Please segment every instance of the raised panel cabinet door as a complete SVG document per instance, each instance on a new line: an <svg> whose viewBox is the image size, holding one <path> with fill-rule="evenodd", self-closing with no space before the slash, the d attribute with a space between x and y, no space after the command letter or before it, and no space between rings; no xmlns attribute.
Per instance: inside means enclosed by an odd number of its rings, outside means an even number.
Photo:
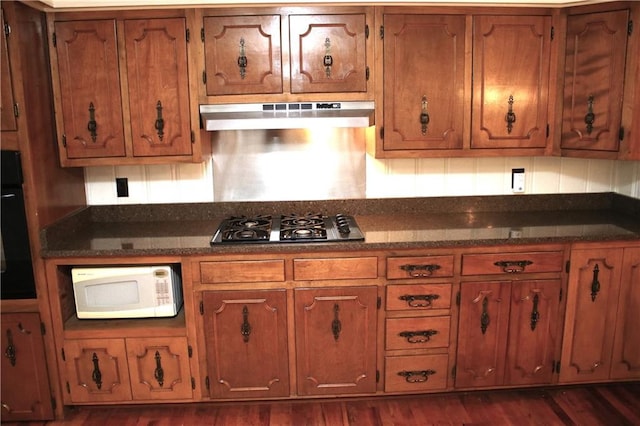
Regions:
<svg viewBox="0 0 640 426"><path fill-rule="evenodd" d="M219 95L283 93L281 39L280 15L261 15L259 16L216 16L204 17L206 86L206 92L208 96Z"/></svg>
<svg viewBox="0 0 640 426"><path fill-rule="evenodd" d="M126 345L130 374L132 395L133 399L140 400L188 399L192 398L192 391L187 339L179 337L168 338L132 338L126 339Z"/></svg>
<svg viewBox="0 0 640 426"><path fill-rule="evenodd" d="M620 286L620 277L623 249L581 249L572 251L568 287L560 373L559 381L564 382L579 382L608 380L610 374L615 325Z"/></svg>
<svg viewBox="0 0 640 426"><path fill-rule="evenodd" d="M287 329L286 290L247 291L208 291L203 293L205 335L210 396L216 398L270 397L289 395L288 345Z"/></svg>
<svg viewBox="0 0 640 426"><path fill-rule="evenodd" d="M9 313L1 315L1 323L0 327L2 347L1 376L1 413L2 421L48 420L53 418L49 385L39 314L35 313Z"/></svg>
<svg viewBox="0 0 640 426"><path fill-rule="evenodd" d="M571 16L567 17L567 32L563 113L561 148L570 149L605 151L618 151L621 120L625 62L627 40L628 10L617 11Z"/></svg>
<svg viewBox="0 0 640 426"><path fill-rule="evenodd" d="M84 403L95 403L121 401L128 401L132 399L129 377L129 372L124 339L82 339L78 340L64 340L64 359L71 398L71 402Z"/></svg>
<svg viewBox="0 0 640 426"><path fill-rule="evenodd" d="M559 302L561 287L561 282L558 278L553 280L536 280L516 281L512 282L508 345L506 365L505 384L514 385L542 384L551 383L553 374L553 365L554 357L559 341L557 334L559 317Z"/></svg>
<svg viewBox="0 0 640 426"><path fill-rule="evenodd" d="M461 284L457 358L455 388L493 386L502 385L504 381L505 360L509 321L510 301L510 282L493 281L495 282L465 282Z"/></svg>
<svg viewBox="0 0 640 426"><path fill-rule="evenodd" d="M385 34L384 39L384 150L424 150L457 149L462 147L465 110L465 16L431 15L384 15Z"/></svg>
<svg viewBox="0 0 640 426"><path fill-rule="evenodd" d="M370 286L358 287L329 288L319 289L296 289L294 294L295 302L295 315L298 395L318 395L362 393L376 392L376 340L377 288Z"/></svg>
<svg viewBox="0 0 640 426"><path fill-rule="evenodd" d="M81 158L120 157L125 155L125 145L122 104L115 19L85 21L55 21L55 56L57 63L63 129L59 129L59 138L62 142L63 155L70 159Z"/></svg>
<svg viewBox="0 0 640 426"><path fill-rule="evenodd" d="M1 83L0 128L1 131L17 131L17 122L14 113L14 99L12 79L8 52L7 37L4 30L6 23L4 19L4 11L0 12L0 23L4 26L1 32L0 53L0 79Z"/></svg>
<svg viewBox="0 0 640 426"><path fill-rule="evenodd" d="M543 148L547 145L548 103L549 96L551 16L475 16L474 21L473 46L473 78L472 131L471 148Z"/></svg>
<svg viewBox="0 0 640 426"><path fill-rule="evenodd" d="M289 15L290 35L291 93L334 92L367 92L366 57L366 18L364 14L335 15Z"/></svg>
<svg viewBox="0 0 640 426"><path fill-rule="evenodd" d="M134 156L159 156L192 155L190 112L190 102L187 63L186 24L184 18L125 20L124 25L129 93L129 103Z"/></svg>
<svg viewBox="0 0 640 426"><path fill-rule="evenodd" d="M616 325L616 332L614 342L611 369L611 379L640 379L640 326L640 280L640 248L625 248L621 274L621 284Z"/></svg>

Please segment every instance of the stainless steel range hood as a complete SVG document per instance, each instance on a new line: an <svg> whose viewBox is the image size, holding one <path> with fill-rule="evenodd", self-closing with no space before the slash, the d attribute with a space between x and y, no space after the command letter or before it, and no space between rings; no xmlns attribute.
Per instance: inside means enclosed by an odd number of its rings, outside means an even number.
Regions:
<svg viewBox="0 0 640 426"><path fill-rule="evenodd" d="M208 131L227 130L255 130L311 128L316 127L368 127L374 124L374 102L364 101L351 101L347 102L311 102L277 103L232 104L200 105L200 113L203 128Z"/></svg>

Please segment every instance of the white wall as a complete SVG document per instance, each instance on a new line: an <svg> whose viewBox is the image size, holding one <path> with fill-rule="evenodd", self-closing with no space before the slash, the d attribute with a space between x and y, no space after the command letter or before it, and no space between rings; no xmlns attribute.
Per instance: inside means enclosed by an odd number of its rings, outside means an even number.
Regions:
<svg viewBox="0 0 640 426"><path fill-rule="evenodd" d="M534 157L416 159L378 160L366 155L366 182L368 198L511 194L511 168L525 168L526 179L525 194L606 192L613 191L640 199L640 161L587 160L563 158ZM87 201L89 205L213 202L213 184L212 165L209 161L202 164L181 164L175 165L90 167L85 169ZM129 181L129 198L116 197L115 177L127 177Z"/></svg>

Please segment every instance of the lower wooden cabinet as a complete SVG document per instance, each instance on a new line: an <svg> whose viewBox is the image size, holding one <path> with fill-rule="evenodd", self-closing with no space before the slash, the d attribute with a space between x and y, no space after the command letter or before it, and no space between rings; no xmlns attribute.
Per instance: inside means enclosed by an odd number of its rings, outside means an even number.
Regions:
<svg viewBox="0 0 640 426"><path fill-rule="evenodd" d="M207 384L211 398L273 397L289 395L289 374L287 328L286 290L209 291L203 292L203 308L207 361Z"/></svg>
<svg viewBox="0 0 640 426"><path fill-rule="evenodd" d="M558 343L556 332L559 320L559 303L561 287L561 279L542 280L466 282L461 284L458 350L455 384L456 388L501 386L506 385L525 385L551 383L554 370L554 352Z"/></svg>
<svg viewBox="0 0 640 426"><path fill-rule="evenodd" d="M67 387L72 402L78 403L124 402L134 400L144 401L163 400L187 400L192 398L192 384L189 363L189 352L186 337L172 337L170 338L131 338L121 339L117 338L97 339L68 339L64 341L64 360L68 382Z"/></svg>
<svg viewBox="0 0 640 426"><path fill-rule="evenodd" d="M566 314L560 377L560 382L582 382L605 381L612 379L640 379L640 327L640 247L630 248L619 247L609 248L599 247L572 250L569 278L567 310Z"/></svg>
<svg viewBox="0 0 640 426"><path fill-rule="evenodd" d="M1 413L2 421L48 420L53 418L52 401L52 396L49 385L41 328L40 317L38 313L6 313L1 315L2 345L3 354L1 364Z"/></svg>
<svg viewBox="0 0 640 426"><path fill-rule="evenodd" d="M356 287L295 289L295 326L297 366L297 394L302 395L319 395L365 393L376 392L376 350L377 287L373 286Z"/></svg>

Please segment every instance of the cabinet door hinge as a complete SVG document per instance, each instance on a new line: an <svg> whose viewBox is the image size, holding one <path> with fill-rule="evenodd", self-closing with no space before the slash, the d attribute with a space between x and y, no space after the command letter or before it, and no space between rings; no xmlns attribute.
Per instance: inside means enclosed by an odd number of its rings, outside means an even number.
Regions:
<svg viewBox="0 0 640 426"><path fill-rule="evenodd" d="M568 260L565 265L565 272L568 273L570 272L570 261Z"/></svg>
<svg viewBox="0 0 640 426"><path fill-rule="evenodd" d="M61 351L61 356L63 361L66 361L66 358L64 348L62 348Z"/></svg>
<svg viewBox="0 0 640 426"><path fill-rule="evenodd" d="M555 34L555 29L552 25L550 35L552 41L554 40Z"/></svg>
<svg viewBox="0 0 640 426"><path fill-rule="evenodd" d="M559 300L561 303L563 296L563 290L564 289L560 288L559 295Z"/></svg>
<svg viewBox="0 0 640 426"><path fill-rule="evenodd" d="M367 25L365 25L365 38L368 39L369 37L369 26Z"/></svg>
<svg viewBox="0 0 640 426"><path fill-rule="evenodd" d="M378 370L376 370L376 383L379 383L380 379L380 371Z"/></svg>
<svg viewBox="0 0 640 426"><path fill-rule="evenodd" d="M200 301L199 307L199 311L201 315L204 315L204 306L203 301Z"/></svg>
<svg viewBox="0 0 640 426"><path fill-rule="evenodd" d="M193 357L193 350L191 345L188 345L188 357L191 358Z"/></svg>
<svg viewBox="0 0 640 426"><path fill-rule="evenodd" d="M384 26L380 26L379 35L380 35L380 39L384 39Z"/></svg>
<svg viewBox="0 0 640 426"><path fill-rule="evenodd" d="M204 27L202 27L200 32L201 38L201 40L204 44L205 40L205 31Z"/></svg>
<svg viewBox="0 0 640 426"><path fill-rule="evenodd" d="M456 305L459 306L460 306L461 296L461 294L459 290L456 294Z"/></svg>
<svg viewBox="0 0 640 426"><path fill-rule="evenodd" d="M384 138L384 126L381 126L380 128L379 135L381 140L385 139Z"/></svg>
<svg viewBox="0 0 640 426"><path fill-rule="evenodd" d="M451 372L451 376L454 380L456 377L456 373L457 371L456 368L455 364L452 368Z"/></svg>
<svg viewBox="0 0 640 426"><path fill-rule="evenodd" d="M187 44L189 41L190 43L190 31L187 27L186 31L186 35L185 33L186 39Z"/></svg>
<svg viewBox="0 0 640 426"><path fill-rule="evenodd" d="M627 32L628 36L631 36L633 31L633 21L631 20L628 21Z"/></svg>
<svg viewBox="0 0 640 426"><path fill-rule="evenodd" d="M558 374L560 373L560 361L554 361L552 368L552 372L554 372Z"/></svg>
<svg viewBox="0 0 640 426"><path fill-rule="evenodd" d="M370 70L369 66L366 66L365 74L367 82L370 78Z"/></svg>
<svg viewBox="0 0 640 426"><path fill-rule="evenodd" d="M193 377L191 377L191 384L192 390L195 390L196 384L195 378Z"/></svg>
<svg viewBox="0 0 640 426"><path fill-rule="evenodd" d="M194 144L195 142L195 133L192 129L191 134L191 143Z"/></svg>
<svg viewBox="0 0 640 426"><path fill-rule="evenodd" d="M381 307L381 302L382 304L381 298L379 295L377 298L377 309L379 310Z"/></svg>
<svg viewBox="0 0 640 426"><path fill-rule="evenodd" d="M46 333L46 327L44 323L42 321L40 324L40 330L42 335L45 335Z"/></svg>
<svg viewBox="0 0 640 426"><path fill-rule="evenodd" d="M64 133L62 136L62 141L63 147L65 147L66 149L67 145L66 140L66 136Z"/></svg>
<svg viewBox="0 0 640 426"><path fill-rule="evenodd" d="M550 134L550 127L548 123L546 126L546 137L548 138Z"/></svg>
<svg viewBox="0 0 640 426"><path fill-rule="evenodd" d="M6 38L7 36L8 38L11 33L11 28L9 24L5 21L3 24L3 30L5 34Z"/></svg>
<svg viewBox="0 0 640 426"><path fill-rule="evenodd" d="M203 71L202 76L202 80L205 85L207 82L207 76L206 71Z"/></svg>
<svg viewBox="0 0 640 426"><path fill-rule="evenodd" d="M16 102L13 106L13 109L14 115L16 118L19 117L19 107L17 103Z"/></svg>
<svg viewBox="0 0 640 426"><path fill-rule="evenodd" d="M71 392L70 389L70 385L68 381L66 383L66 389L68 394L72 393Z"/></svg>
<svg viewBox="0 0 640 426"><path fill-rule="evenodd" d="M623 141L624 139L624 137L625 131L623 126L621 126L619 130L619 141Z"/></svg>
<svg viewBox="0 0 640 426"><path fill-rule="evenodd" d="M210 390L210 385L209 378L207 375L205 378L205 386L208 391Z"/></svg>
<svg viewBox="0 0 640 426"><path fill-rule="evenodd" d="M55 33L53 33L52 36L52 43L54 47L57 47L57 38Z"/></svg>

